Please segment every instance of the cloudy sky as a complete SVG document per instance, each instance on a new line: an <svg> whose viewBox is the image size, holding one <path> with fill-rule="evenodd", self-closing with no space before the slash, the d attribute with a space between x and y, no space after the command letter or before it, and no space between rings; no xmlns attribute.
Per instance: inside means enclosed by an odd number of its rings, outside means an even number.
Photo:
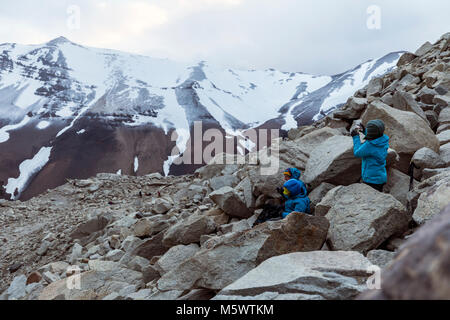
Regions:
<svg viewBox="0 0 450 320"><path fill-rule="evenodd" d="M402 50L414 51L426 41L435 42L443 34L450 31L450 0L275 0L37 0L0 0L0 43L11 42L26 44L44 43L61 35L83 45L114 49L190 63L206 60L213 63L236 68L253 69L275 68L285 71L299 71L316 74L334 74L342 72L372 58L378 58L390 52Z"/></svg>

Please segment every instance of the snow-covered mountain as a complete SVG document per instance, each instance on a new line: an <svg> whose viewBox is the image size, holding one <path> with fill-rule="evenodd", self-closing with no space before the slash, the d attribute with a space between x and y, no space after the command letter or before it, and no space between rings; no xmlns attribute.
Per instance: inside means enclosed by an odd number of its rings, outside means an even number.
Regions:
<svg viewBox="0 0 450 320"><path fill-rule="evenodd" d="M3 184L9 199L26 199L65 182L65 178L86 178L100 172L114 172L139 175L155 172L176 174L191 171L194 167L175 168L172 164L171 150L176 145L182 153L189 147L187 143L195 121L203 121L205 130L214 127L234 135L245 129L261 127L269 123L279 128L289 129L300 124L308 124L342 105L357 90L365 86L372 78L388 72L394 68L402 52L389 54L379 59L366 62L347 72L333 76L318 76L296 72L281 72L273 69L256 71L225 69L203 62L190 66L167 60L157 59L110 50L84 47L61 37L41 45L1 44L0 50L0 188ZM173 129L181 135L176 142L171 141Z"/></svg>

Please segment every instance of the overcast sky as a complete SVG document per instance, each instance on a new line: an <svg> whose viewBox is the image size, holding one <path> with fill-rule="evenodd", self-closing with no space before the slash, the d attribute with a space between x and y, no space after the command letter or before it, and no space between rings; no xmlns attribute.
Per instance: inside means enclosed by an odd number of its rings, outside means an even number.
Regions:
<svg viewBox="0 0 450 320"><path fill-rule="evenodd" d="M276 68L285 71L298 71L316 74L334 74L342 72L367 60L380 57L390 52L403 50L414 51L426 41L435 42L443 34L450 31L450 1L444 0L217 0L0 0L0 43L11 42L26 44L44 43L61 35L82 45L114 49L189 63L194 63L203 60L229 67L248 69ZM367 9L376 4L375 9Z"/></svg>

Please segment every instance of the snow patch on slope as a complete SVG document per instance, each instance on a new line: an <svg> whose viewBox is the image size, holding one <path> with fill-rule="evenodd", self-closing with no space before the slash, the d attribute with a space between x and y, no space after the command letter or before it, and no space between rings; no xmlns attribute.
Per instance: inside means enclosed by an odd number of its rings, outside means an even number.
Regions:
<svg viewBox="0 0 450 320"><path fill-rule="evenodd" d="M18 129L24 126L29 122L31 118L29 116L25 116L22 121L17 124L9 125L3 126L5 127L0 128L0 143L3 143L9 140L9 133L7 132Z"/></svg>
<svg viewBox="0 0 450 320"><path fill-rule="evenodd" d="M16 200L27 185L30 179L38 172L44 167L49 160L52 147L42 147L38 153L31 159L28 159L22 162L19 166L20 174L18 178L9 178L8 183L5 188L7 193L11 195L11 200ZM14 194L17 188L17 195Z"/></svg>

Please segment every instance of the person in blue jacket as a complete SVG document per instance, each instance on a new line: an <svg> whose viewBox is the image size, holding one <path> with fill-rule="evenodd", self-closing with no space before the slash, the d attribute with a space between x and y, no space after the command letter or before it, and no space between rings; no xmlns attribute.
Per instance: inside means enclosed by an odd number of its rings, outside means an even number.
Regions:
<svg viewBox="0 0 450 320"><path fill-rule="evenodd" d="M389 145L389 137L384 134L385 129L385 125L383 121L378 119L369 121L364 131L366 143L361 144L359 133L360 128L354 129L351 133L354 144L354 155L359 158L362 158L362 181L366 184L381 192L382 192L383 188L387 181L386 161Z"/></svg>
<svg viewBox="0 0 450 320"><path fill-rule="evenodd" d="M307 190L305 184L300 180L292 178L285 183L283 187L283 194L286 199L285 204L285 210L282 214L283 219L287 217L290 213L295 212L301 212L305 213L310 214L310 200L307 195Z"/></svg>

